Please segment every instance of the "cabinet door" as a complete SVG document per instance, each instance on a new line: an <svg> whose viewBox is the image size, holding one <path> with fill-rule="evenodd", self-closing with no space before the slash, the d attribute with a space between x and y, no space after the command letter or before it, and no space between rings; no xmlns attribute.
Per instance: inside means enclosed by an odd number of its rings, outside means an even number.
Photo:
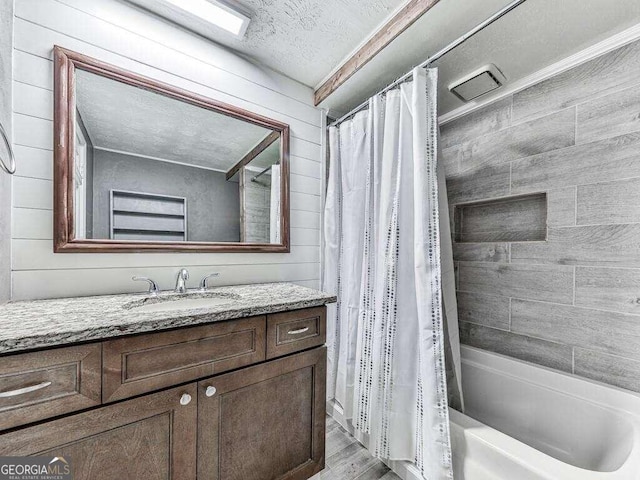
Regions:
<svg viewBox="0 0 640 480"><path fill-rule="evenodd" d="M199 382L198 387L198 480L301 480L309 478L324 468L326 355L326 348L322 347Z"/></svg>
<svg viewBox="0 0 640 480"><path fill-rule="evenodd" d="M0 456L18 456L31 455L64 457L71 465L74 480L192 480L196 478L197 403L196 383L112 405L0 435Z"/></svg>

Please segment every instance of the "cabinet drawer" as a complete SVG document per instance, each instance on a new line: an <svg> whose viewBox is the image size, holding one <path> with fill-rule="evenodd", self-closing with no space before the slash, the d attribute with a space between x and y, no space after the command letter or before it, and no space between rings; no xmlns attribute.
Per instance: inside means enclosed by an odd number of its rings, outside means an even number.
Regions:
<svg viewBox="0 0 640 480"><path fill-rule="evenodd" d="M326 306L312 308L275 314L267 316L267 358L270 359L324 344L326 340Z"/></svg>
<svg viewBox="0 0 640 480"><path fill-rule="evenodd" d="M100 404L101 348L99 343L61 348L45 351L0 357L0 429L10 428Z"/></svg>
<svg viewBox="0 0 640 480"><path fill-rule="evenodd" d="M103 398L105 402L121 399L200 378L259 362L265 360L265 347L266 321L264 316L260 316L161 333L154 333L108 341L103 343Z"/></svg>

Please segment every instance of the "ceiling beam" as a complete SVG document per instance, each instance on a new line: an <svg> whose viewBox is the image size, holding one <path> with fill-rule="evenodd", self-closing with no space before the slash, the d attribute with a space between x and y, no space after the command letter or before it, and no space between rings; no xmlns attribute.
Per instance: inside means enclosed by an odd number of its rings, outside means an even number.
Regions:
<svg viewBox="0 0 640 480"><path fill-rule="evenodd" d="M372 59L382 50L420 18L424 14L441 0L409 0L405 6L367 41L361 48L342 64L340 68L314 92L314 102L316 106L322 102Z"/></svg>
<svg viewBox="0 0 640 480"><path fill-rule="evenodd" d="M237 163L226 172L226 180L230 180L241 168L249 163L276 141L280 138L280 131L273 131L269 134L252 149Z"/></svg>

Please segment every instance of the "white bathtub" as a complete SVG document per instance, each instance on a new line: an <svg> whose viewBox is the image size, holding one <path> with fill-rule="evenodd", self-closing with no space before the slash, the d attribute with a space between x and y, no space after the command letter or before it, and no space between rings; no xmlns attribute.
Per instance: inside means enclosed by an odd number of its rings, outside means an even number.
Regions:
<svg viewBox="0 0 640 480"><path fill-rule="evenodd" d="M467 415L451 410L451 430L456 480L640 480L640 396L625 391L469 347L462 347L462 375Z"/></svg>

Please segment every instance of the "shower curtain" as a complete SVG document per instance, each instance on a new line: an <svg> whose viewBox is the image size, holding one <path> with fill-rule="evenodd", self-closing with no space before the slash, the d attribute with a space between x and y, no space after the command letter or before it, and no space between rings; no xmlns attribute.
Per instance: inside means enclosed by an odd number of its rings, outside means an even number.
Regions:
<svg viewBox="0 0 640 480"><path fill-rule="evenodd" d="M426 480L452 479L449 432L445 348L453 355L450 359L454 388L459 388L459 344L446 194L442 175L439 183L436 166L438 130L436 100L437 71L419 68L413 71L413 80L396 89L370 99L368 110L359 113L351 120L329 130L330 165L325 213L324 290L338 294L338 303L330 307L328 321L328 397L340 405L356 436L375 456L390 460L406 460L414 463ZM449 335L445 335L445 322L449 327Z"/></svg>
<svg viewBox="0 0 640 480"><path fill-rule="evenodd" d="M271 168L270 204L270 243L275 244L281 244L281 181L280 164L274 164Z"/></svg>

